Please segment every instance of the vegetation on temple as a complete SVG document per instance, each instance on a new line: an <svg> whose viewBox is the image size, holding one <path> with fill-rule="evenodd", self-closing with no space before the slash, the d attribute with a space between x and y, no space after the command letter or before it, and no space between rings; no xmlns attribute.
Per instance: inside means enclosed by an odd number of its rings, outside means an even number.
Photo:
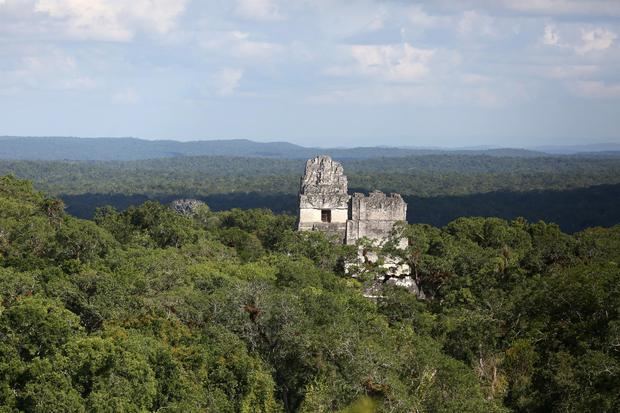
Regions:
<svg viewBox="0 0 620 413"><path fill-rule="evenodd" d="M347 246L334 246L321 233L295 233L293 217L260 210L212 212L204 205L191 218L180 215L154 201L120 212L108 207L99 210L92 222L67 216L62 202L35 192L29 182L2 176L0 188L0 412L88 411L339 412L616 412L620 408L620 227L592 228L569 236L552 224L490 218L460 218L441 228L412 224L403 228L411 246L398 253L408 262L428 298L421 300L399 288L387 288L376 301L363 297L364 282L342 274L342 258L354 253Z"/></svg>

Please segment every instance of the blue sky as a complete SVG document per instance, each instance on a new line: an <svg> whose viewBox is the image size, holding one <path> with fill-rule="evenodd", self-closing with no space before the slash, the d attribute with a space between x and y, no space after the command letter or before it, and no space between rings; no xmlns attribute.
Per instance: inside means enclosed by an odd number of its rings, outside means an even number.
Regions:
<svg viewBox="0 0 620 413"><path fill-rule="evenodd" d="M284 140L300 144L327 146L379 145L441 146L524 146L620 142L620 0L458 0L447 1L347 0L0 0L0 135L73 136L129 136L186 140L244 138L262 141Z"/></svg>

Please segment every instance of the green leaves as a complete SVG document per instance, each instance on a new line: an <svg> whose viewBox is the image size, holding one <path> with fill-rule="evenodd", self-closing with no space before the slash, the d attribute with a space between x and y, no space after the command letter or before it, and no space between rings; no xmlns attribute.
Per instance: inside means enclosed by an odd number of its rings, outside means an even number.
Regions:
<svg viewBox="0 0 620 413"><path fill-rule="evenodd" d="M35 193L29 185L11 178L0 178L0 401L3 411L85 411L346 412L399 412L615 411L619 410L620 362L620 227L591 229L573 236L562 233L556 225L484 218L461 218L442 229L421 224L400 228L410 245L402 251L392 245L377 253L396 256L412 268L412 276L427 295L423 301L401 288L386 286L375 300L364 298L361 283L342 274L343 260L357 253L355 248L337 245L322 234L294 232L294 217L274 215L267 210L212 212L207 209L185 218L154 202L120 212L107 208L98 213L95 222L78 220L63 214L62 204Z"/></svg>
<svg viewBox="0 0 620 413"><path fill-rule="evenodd" d="M4 310L0 317L0 334L10 345L14 347L22 360L27 361L52 355L56 352L58 347L67 342L71 337L83 333L78 316L67 310L60 304L50 300L32 297L25 297Z"/></svg>

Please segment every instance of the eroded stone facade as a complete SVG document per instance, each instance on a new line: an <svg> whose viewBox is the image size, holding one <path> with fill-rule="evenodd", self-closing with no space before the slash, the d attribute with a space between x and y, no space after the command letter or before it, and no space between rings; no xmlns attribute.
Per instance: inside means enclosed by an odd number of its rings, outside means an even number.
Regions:
<svg viewBox="0 0 620 413"><path fill-rule="evenodd" d="M396 222L406 220L406 213L407 205L399 194L394 193L387 195L379 191L373 191L367 196L360 193L355 193L350 200L351 219L348 220L347 225L346 238L347 244L355 244L356 241L364 237L373 240L384 241L391 233L393 227Z"/></svg>
<svg viewBox="0 0 620 413"><path fill-rule="evenodd" d="M352 244L365 237L379 243L384 242L390 235L394 224L399 221L406 221L406 215L407 205L399 194L393 194L387 195L379 191L374 191L367 196L356 192L352 197L348 193L348 183L341 164L333 160L328 156L322 155L307 161L304 175L301 180L299 200L300 201L298 230L302 231L309 230L317 230L337 235L342 242Z"/></svg>
<svg viewBox="0 0 620 413"><path fill-rule="evenodd" d="M202 207L206 205L205 203L199 200L193 199L179 199L172 202L170 206L174 211L182 215L189 216L195 214L198 208Z"/></svg>
<svg viewBox="0 0 620 413"><path fill-rule="evenodd" d="M347 192L347 179L343 172L341 164L332 160L329 156L320 156L307 161L304 175L301 180L299 200L300 201L298 230L317 230L330 233L338 236L344 242L348 217L349 196Z"/></svg>

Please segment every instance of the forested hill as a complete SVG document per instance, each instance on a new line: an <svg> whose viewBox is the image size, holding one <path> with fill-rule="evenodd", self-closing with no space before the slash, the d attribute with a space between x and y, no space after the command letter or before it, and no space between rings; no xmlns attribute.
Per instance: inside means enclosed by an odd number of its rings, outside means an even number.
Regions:
<svg viewBox="0 0 620 413"><path fill-rule="evenodd" d="M296 194L305 163L303 160L232 157L184 157L136 161L18 161L0 160L0 174L11 174L34 181L39 188L53 194L107 193L167 195L183 193L196 196L241 192L286 193ZM351 190L380 190L425 197L452 195L463 195L496 191L562 190L587 187L595 185L620 183L620 158L553 157L520 158L446 154L342 161Z"/></svg>
<svg viewBox="0 0 620 413"><path fill-rule="evenodd" d="M364 159L380 157L395 157L415 155L450 153L459 154L485 154L491 156L517 156L528 157L541 155L543 153L519 149L457 150L452 151L387 147L330 148L305 147L285 142L275 142L263 143L243 139L231 140L212 140L183 142L168 140L147 140L132 138L81 138L59 137L0 137L0 159L47 160L133 160L188 156L215 156L260 157L298 159L305 159L321 154L328 154L337 159Z"/></svg>
<svg viewBox="0 0 620 413"><path fill-rule="evenodd" d="M34 191L28 182L0 176L0 410L32 412L123 412L134 411L292 413L339 412L408 413L413 411L442 413L575 412L611 413L620 411L620 267L620 227L590 229L571 236L563 233L553 224L462 217L441 229L422 224L403 227L409 246L396 254L410 265L427 297L423 300L398 287L386 287L376 301L363 297L364 286L379 269L369 263L363 269L365 275L355 280L342 273L342 259L356 252L345 246L333 245L322 234L294 232L294 218L261 210L213 212L202 206L191 216L181 216L155 201L120 212L106 207L90 222L66 215L61 201Z"/></svg>
<svg viewBox="0 0 620 413"><path fill-rule="evenodd" d="M511 219L521 216L534 221L541 220L558 223L566 232L575 232L590 226L609 226L620 222L620 158L571 156L525 158L445 154L389 158L376 158L363 160L345 159L343 163L351 191L367 192L375 189L401 193L409 204L408 222L426 223L441 226L460 216L495 216ZM92 217L96 208L110 204L121 209L151 199L167 202L177 198L197 198L207 201L215 210L263 207L278 212L296 213L299 178L303 172L304 160L255 157L176 157L163 159L132 161L0 161L0 174L10 174L32 180L39 189L64 199L70 213L85 218Z"/></svg>

